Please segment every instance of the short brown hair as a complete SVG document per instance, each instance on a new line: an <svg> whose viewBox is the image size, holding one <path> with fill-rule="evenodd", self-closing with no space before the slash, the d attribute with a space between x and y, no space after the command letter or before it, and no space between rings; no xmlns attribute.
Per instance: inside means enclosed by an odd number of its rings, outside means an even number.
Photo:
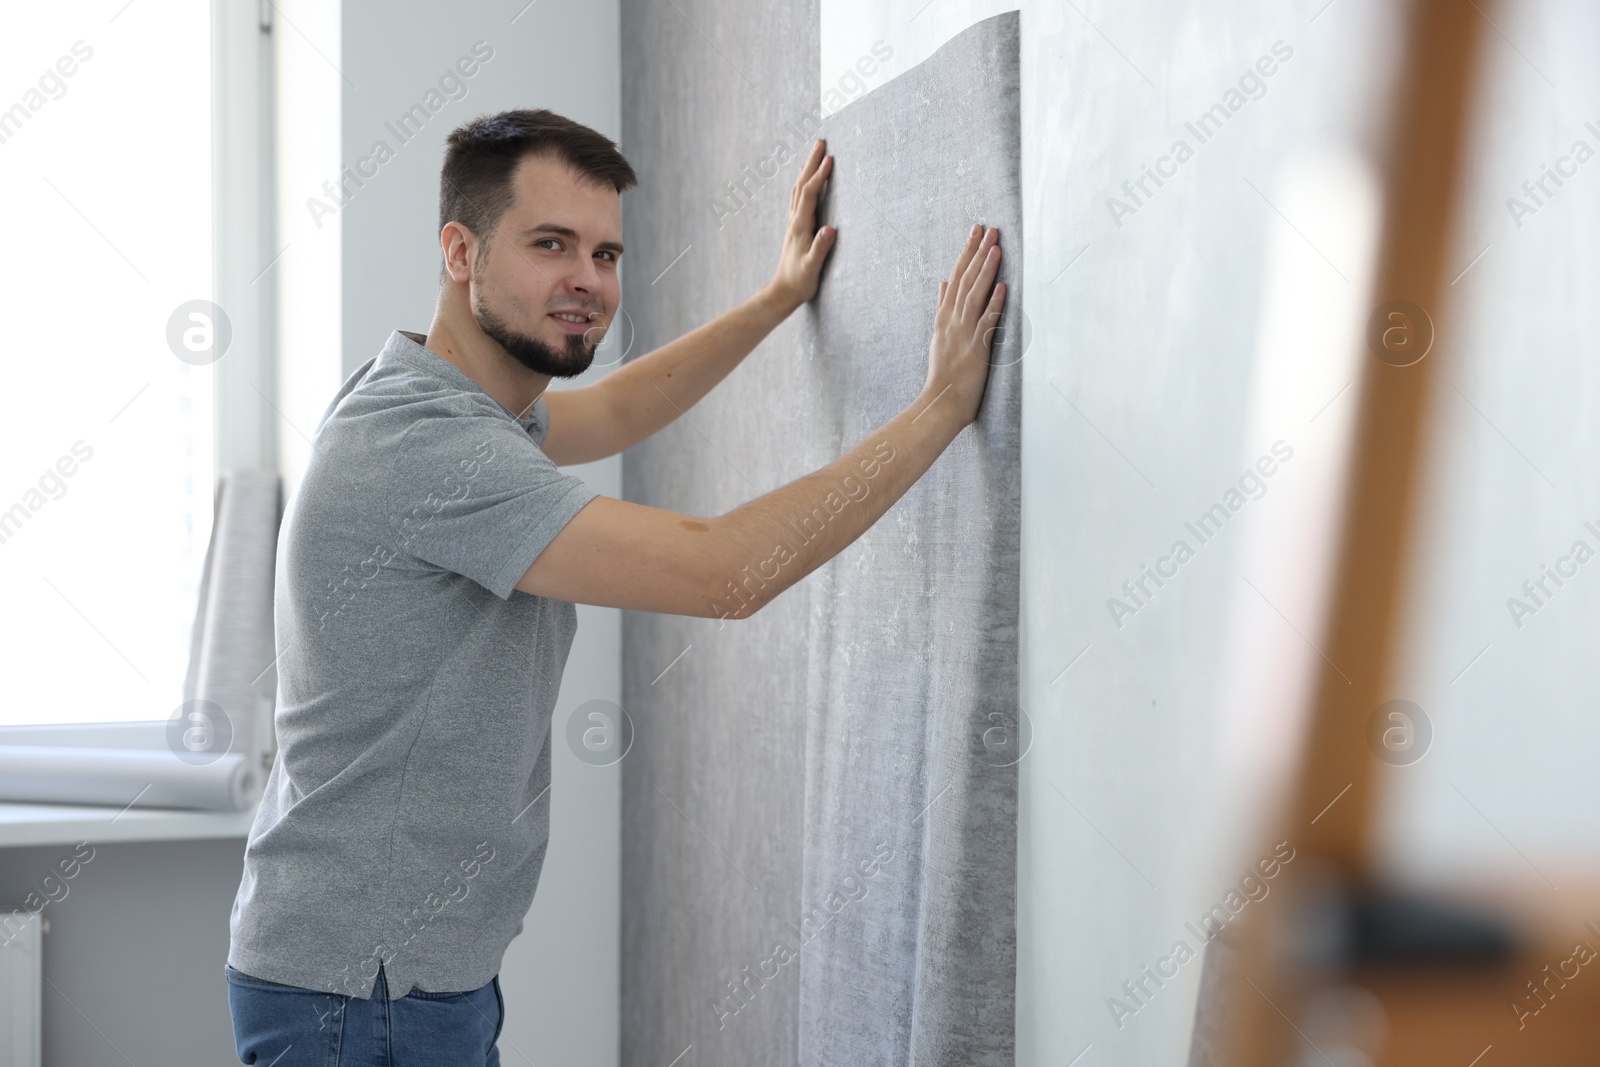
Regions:
<svg viewBox="0 0 1600 1067"><path fill-rule="evenodd" d="M499 221L515 200L513 177L519 163L529 155L555 156L567 162L577 173L596 184L611 184L619 194L638 184L633 169L612 141L593 129L545 109L518 109L477 117L451 132L441 173L439 232L451 221L460 222L481 240L480 251L486 247ZM447 275L441 263L441 284Z"/></svg>

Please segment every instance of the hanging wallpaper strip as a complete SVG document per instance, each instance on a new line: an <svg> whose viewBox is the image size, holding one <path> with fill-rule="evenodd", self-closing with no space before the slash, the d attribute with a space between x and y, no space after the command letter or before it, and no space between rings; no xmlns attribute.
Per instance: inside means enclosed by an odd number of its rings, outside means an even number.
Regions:
<svg viewBox="0 0 1600 1067"><path fill-rule="evenodd" d="M799 1026L800 1062L808 1067L1006 1066L1014 1062L1017 765L1030 739L1018 711L1021 360L1027 340L1022 314L1022 219L1020 189L1019 12L1012 11L970 26L922 63L829 116L823 127L836 166L823 214L841 233L807 317L808 352L825 399L816 428L837 455L912 402L925 379L936 295L975 221L999 228L1004 253L999 274L1009 293L978 418L869 532L812 577L807 639L795 652L808 657Z"/></svg>

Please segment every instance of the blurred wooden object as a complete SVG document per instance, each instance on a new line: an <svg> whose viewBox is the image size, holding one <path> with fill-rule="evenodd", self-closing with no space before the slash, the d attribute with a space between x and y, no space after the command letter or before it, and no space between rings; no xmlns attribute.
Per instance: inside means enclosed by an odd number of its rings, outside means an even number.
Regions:
<svg viewBox="0 0 1600 1067"><path fill-rule="evenodd" d="M1600 961L1575 963L1579 941L1600 953L1600 928L1573 921L1521 932L1508 921L1503 931L1446 902L1397 897L1375 884L1368 857L1378 811L1378 763L1367 742L1367 719L1393 693L1426 459L1432 396L1447 373L1451 352L1438 343L1412 363L1405 349L1366 352L1346 499L1305 747L1280 831L1306 857L1290 867L1284 893L1275 893L1241 925L1236 963L1228 967L1220 1065L1250 1067L1444 1064L1465 1067L1600 1062L1593 1040L1600 1015ZM1491 0L1411 0L1384 171L1384 224L1372 308L1401 301L1401 339L1409 344L1445 315L1448 280L1445 263L1460 196L1476 76L1497 5ZM1481 914L1513 918L1513 909L1484 907Z"/></svg>

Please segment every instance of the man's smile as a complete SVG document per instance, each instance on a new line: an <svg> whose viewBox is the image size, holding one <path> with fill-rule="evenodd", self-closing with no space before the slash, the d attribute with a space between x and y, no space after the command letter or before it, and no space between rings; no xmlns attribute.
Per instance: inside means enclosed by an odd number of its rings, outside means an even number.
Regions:
<svg viewBox="0 0 1600 1067"><path fill-rule="evenodd" d="M575 312L553 312L547 316L559 323L565 331L575 334L582 334L587 332L591 325L591 319L589 313Z"/></svg>

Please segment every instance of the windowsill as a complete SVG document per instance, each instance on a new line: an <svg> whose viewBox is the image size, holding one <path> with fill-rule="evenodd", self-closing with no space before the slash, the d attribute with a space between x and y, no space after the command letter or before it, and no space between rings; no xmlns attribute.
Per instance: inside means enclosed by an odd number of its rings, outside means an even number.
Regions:
<svg viewBox="0 0 1600 1067"><path fill-rule="evenodd" d="M218 812L138 808L123 809L78 805L0 802L0 848L142 841L190 840L246 837L256 811Z"/></svg>

